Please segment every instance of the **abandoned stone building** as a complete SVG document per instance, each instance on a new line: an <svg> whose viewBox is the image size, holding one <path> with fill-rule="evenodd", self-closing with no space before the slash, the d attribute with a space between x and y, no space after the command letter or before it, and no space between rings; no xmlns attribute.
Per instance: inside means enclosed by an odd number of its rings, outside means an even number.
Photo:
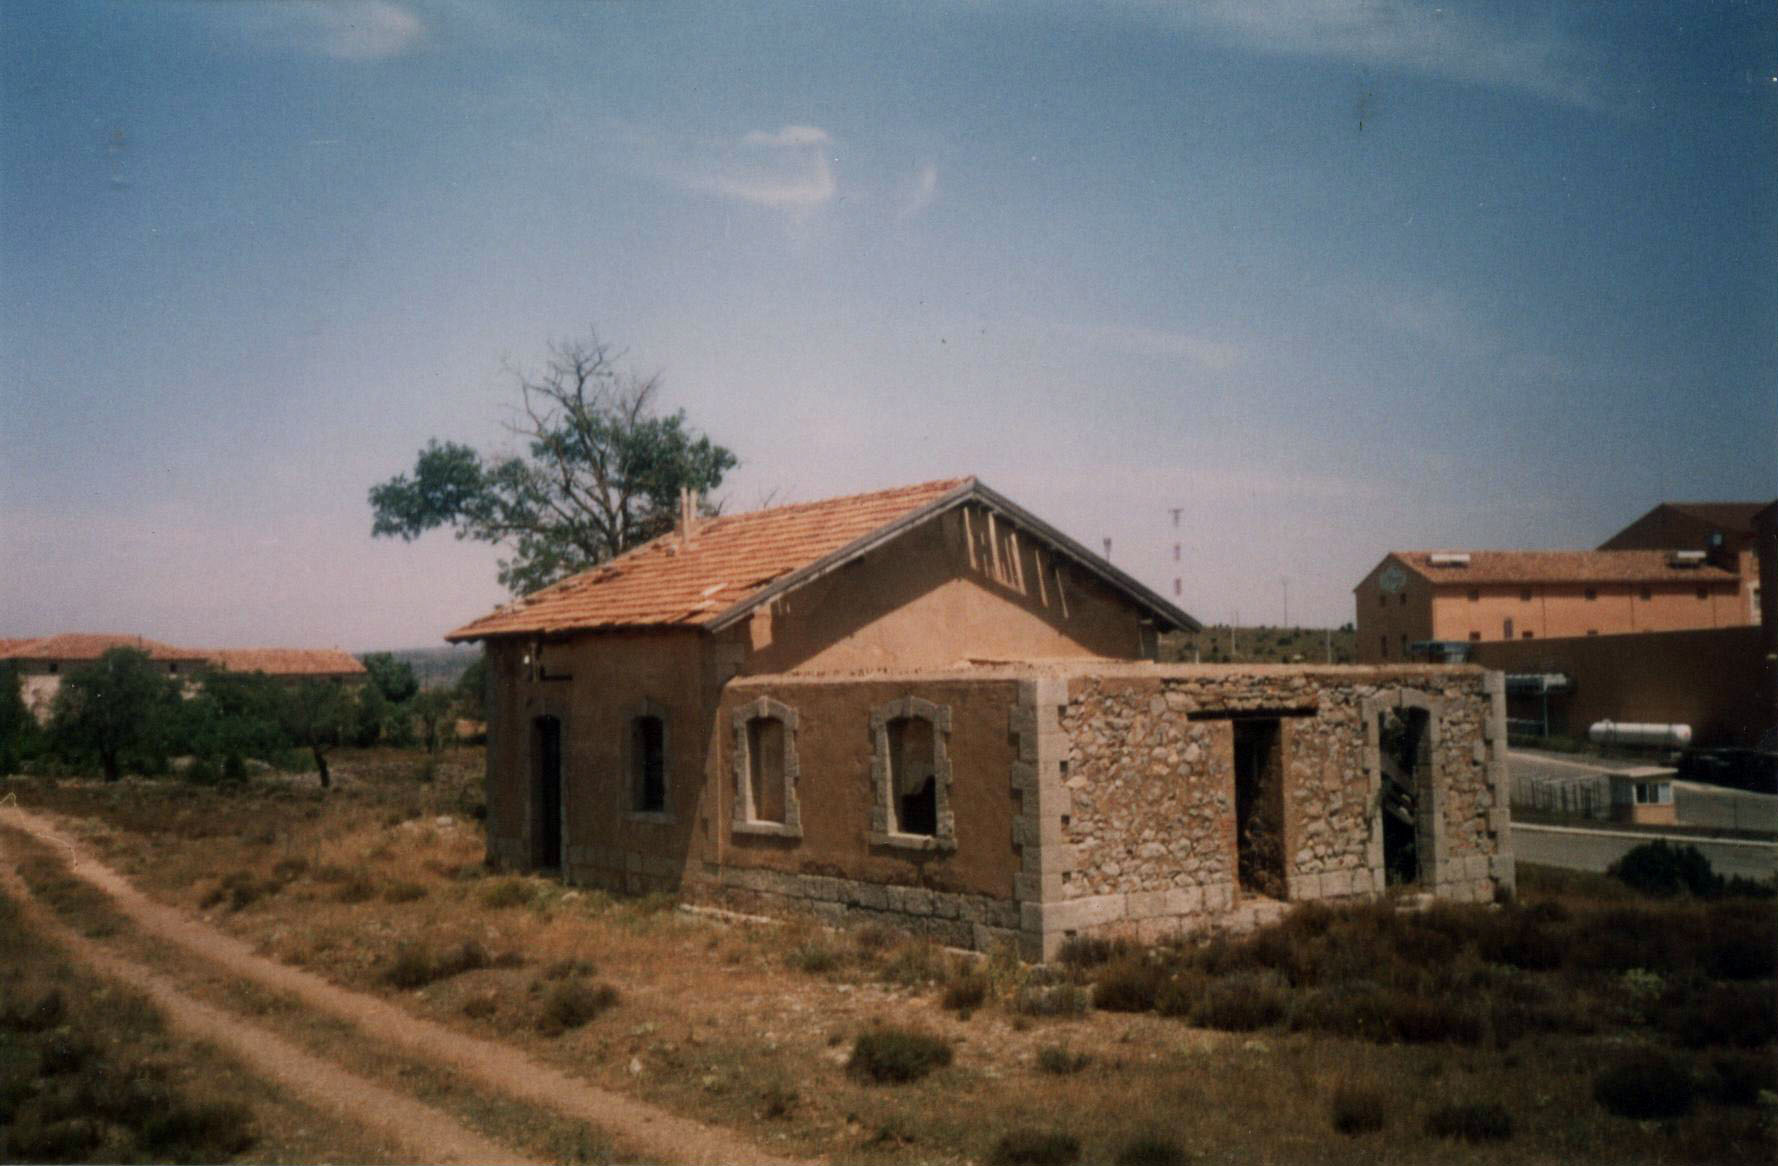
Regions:
<svg viewBox="0 0 1778 1166"><path fill-rule="evenodd" d="M829 920L881 919L965 948L1015 941L1030 958L1051 957L1069 935L1126 933L1143 937L1270 916L1292 901L1371 897L1398 883L1452 898L1486 900L1512 884L1500 678L1468 666L1310 667L1155 664L1156 635L1198 625L1155 593L977 480L966 478L704 520L688 505L675 532L452 631L449 640L485 642L494 693L488 752L489 858L513 869L558 871L567 880L630 890L664 889L748 909L805 912Z"/></svg>

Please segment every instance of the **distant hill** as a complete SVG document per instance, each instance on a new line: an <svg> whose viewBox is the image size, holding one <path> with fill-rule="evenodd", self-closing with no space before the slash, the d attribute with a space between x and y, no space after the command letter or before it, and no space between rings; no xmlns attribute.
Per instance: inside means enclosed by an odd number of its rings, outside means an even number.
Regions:
<svg viewBox="0 0 1778 1166"><path fill-rule="evenodd" d="M1238 627L1234 629L1232 656L1229 625L1208 625L1198 633L1169 633L1161 636L1159 657L1162 662L1243 663L1329 663L1342 664L1355 662L1356 632L1350 624L1337 629L1269 626Z"/></svg>
<svg viewBox="0 0 1778 1166"><path fill-rule="evenodd" d="M463 673L482 653L478 644L466 644L438 647L395 649L378 649L410 665L423 689L454 686ZM361 660L369 652L357 654Z"/></svg>

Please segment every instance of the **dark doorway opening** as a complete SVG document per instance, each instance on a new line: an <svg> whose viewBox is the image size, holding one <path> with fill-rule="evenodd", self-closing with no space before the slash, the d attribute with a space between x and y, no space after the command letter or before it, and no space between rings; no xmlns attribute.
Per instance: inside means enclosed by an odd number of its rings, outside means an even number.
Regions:
<svg viewBox="0 0 1778 1166"><path fill-rule="evenodd" d="M1410 885L1420 881L1423 864L1429 856L1421 839L1421 819L1426 810L1425 786L1431 771L1429 720L1425 709L1407 708L1383 712L1378 721L1379 762L1381 769L1380 810L1383 817L1384 862L1386 886Z"/></svg>
<svg viewBox="0 0 1778 1166"><path fill-rule="evenodd" d="M562 865L562 803L561 722L557 717L538 717L533 724L533 754L535 765L533 808L532 867L541 870L559 870Z"/></svg>
<svg viewBox="0 0 1778 1166"><path fill-rule="evenodd" d="M1233 725L1238 881L1242 890L1281 899L1285 897L1283 824L1282 733L1279 719L1237 719Z"/></svg>

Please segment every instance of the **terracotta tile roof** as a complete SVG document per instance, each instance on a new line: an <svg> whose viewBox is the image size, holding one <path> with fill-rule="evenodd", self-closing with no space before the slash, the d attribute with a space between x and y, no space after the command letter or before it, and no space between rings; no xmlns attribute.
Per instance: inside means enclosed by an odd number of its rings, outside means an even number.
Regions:
<svg viewBox="0 0 1778 1166"><path fill-rule="evenodd" d="M218 649L208 654L212 663L223 670L237 672L261 672L274 676L326 675L359 675L365 672L363 665L348 653L335 649L299 649L261 648L257 649Z"/></svg>
<svg viewBox="0 0 1778 1166"><path fill-rule="evenodd" d="M491 636L626 627L700 627L793 571L808 566L874 532L975 483L965 477L703 520L690 547L681 547L677 533L666 534L604 564L526 596L448 634L445 639L458 642Z"/></svg>
<svg viewBox="0 0 1778 1166"><path fill-rule="evenodd" d="M1738 574L1711 565L1675 566L1669 550L1477 550L1473 551L1392 551L1390 557L1434 583L1441 583L1722 582L1739 580ZM1468 565L1434 566L1429 561L1432 554L1468 554Z"/></svg>
<svg viewBox="0 0 1778 1166"><path fill-rule="evenodd" d="M0 651L0 658L39 660L95 660L113 647L128 647L144 652L153 660L201 662L207 658L206 652L175 647L139 636L65 633L57 635L22 641L10 641L12 646Z"/></svg>

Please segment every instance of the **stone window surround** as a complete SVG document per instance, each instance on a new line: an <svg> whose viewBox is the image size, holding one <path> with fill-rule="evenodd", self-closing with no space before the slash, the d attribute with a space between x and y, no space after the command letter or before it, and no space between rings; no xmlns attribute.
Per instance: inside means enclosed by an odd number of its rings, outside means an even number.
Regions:
<svg viewBox="0 0 1778 1166"><path fill-rule="evenodd" d="M870 765L873 795L868 841L871 845L921 851L956 850L955 819L950 805L949 792L953 777L947 742L952 726L951 706L936 704L910 694L873 708L870 717L873 750ZM888 724L902 718L927 720L933 731L936 816L936 832L932 835L902 833L893 829L895 819Z"/></svg>
<svg viewBox="0 0 1778 1166"><path fill-rule="evenodd" d="M796 743L798 713L793 707L762 695L732 710L731 721L733 737L732 768L735 786L731 831L735 834L801 838L800 805L797 792L800 772ZM749 724L758 719L777 719L783 727L784 741L783 775L784 820L778 823L754 817L750 768Z"/></svg>
<svg viewBox="0 0 1778 1166"><path fill-rule="evenodd" d="M625 793L624 819L634 822L664 824L674 824L672 789L670 778L671 728L666 709L651 698L644 698L624 719L620 746L624 779L622 787ZM661 725L662 787L662 811L650 811L637 808L641 800L640 775L637 770L638 759L635 755L635 722L642 717L655 717Z"/></svg>

